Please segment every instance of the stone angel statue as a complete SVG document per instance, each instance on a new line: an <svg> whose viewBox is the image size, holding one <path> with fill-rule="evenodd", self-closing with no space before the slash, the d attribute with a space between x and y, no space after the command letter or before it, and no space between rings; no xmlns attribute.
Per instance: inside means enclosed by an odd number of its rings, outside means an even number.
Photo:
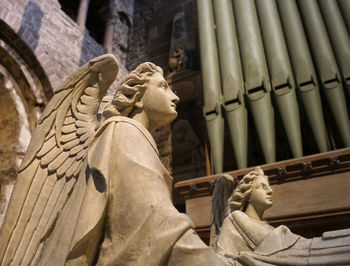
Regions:
<svg viewBox="0 0 350 266"><path fill-rule="evenodd" d="M322 236L311 239L307 239L293 233L285 226L273 227L263 220L263 215L264 211L272 206L272 190L269 184L268 177L264 173L259 167L245 175L240 181L228 175L225 175L219 179L215 188L213 196L213 226L217 237L212 241L217 253L236 260L236 265L350 265L350 229L326 232Z"/></svg>
<svg viewBox="0 0 350 266"><path fill-rule="evenodd" d="M229 265L228 260L221 257L203 243L193 229L193 223L186 215L178 212L172 204L170 191L172 183L172 178L160 161L156 144L150 133L154 130L171 122L177 115L175 108L179 99L171 90L163 77L162 69L152 63L143 63L125 77L114 95L112 101L103 109L101 119L98 114L101 98L117 76L118 64L113 55L104 55L90 61L69 77L56 92L43 113L38 124L18 173L17 183L14 189L0 234L0 265Z"/></svg>

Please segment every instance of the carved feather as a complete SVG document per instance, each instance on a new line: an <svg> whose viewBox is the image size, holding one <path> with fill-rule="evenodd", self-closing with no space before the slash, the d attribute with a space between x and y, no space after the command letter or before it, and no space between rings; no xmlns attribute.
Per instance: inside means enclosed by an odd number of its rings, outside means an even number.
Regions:
<svg viewBox="0 0 350 266"><path fill-rule="evenodd" d="M64 125L62 129L62 133L65 134L69 134L75 131L76 131L76 127L75 124L71 124L67 125Z"/></svg>
<svg viewBox="0 0 350 266"><path fill-rule="evenodd" d="M84 145L83 144L79 144L81 145L78 145L72 148L69 153L70 153L70 156L72 156L76 155L84 149Z"/></svg>
<svg viewBox="0 0 350 266"><path fill-rule="evenodd" d="M90 108L88 106L84 104L82 104L79 102L77 106L77 110L81 113L86 114L90 114L91 112Z"/></svg>
<svg viewBox="0 0 350 266"><path fill-rule="evenodd" d="M64 91L59 91L61 92L56 92L55 94L49 102L41 116L39 120L39 124L40 124L48 117L60 106L62 102L69 93L70 92Z"/></svg>
<svg viewBox="0 0 350 266"><path fill-rule="evenodd" d="M63 147L64 151L69 151L74 147L80 144L80 140L76 138L76 139L73 140L64 144Z"/></svg>
<svg viewBox="0 0 350 266"><path fill-rule="evenodd" d="M76 116L78 120L80 120L84 121L89 122L93 121L91 117L92 116L90 116L86 114L81 113L77 113Z"/></svg>
<svg viewBox="0 0 350 266"><path fill-rule="evenodd" d="M56 144L56 139L54 135L52 135L50 139L46 141L40 151L38 152L36 157L39 158L40 158L45 155L55 147L57 147Z"/></svg>
<svg viewBox="0 0 350 266"><path fill-rule="evenodd" d="M47 175L47 169L39 167L33 178L33 182L31 185L31 187L27 193L26 201L24 202L23 207L18 220L16 224L27 224L28 220L29 220L38 198L46 179ZM25 232L26 226L22 226L20 227L16 226L13 231L13 233L9 243L11 247L6 250L6 256L2 261L1 265L10 265L10 262L14 257L17 251L17 248L21 240L24 235L23 233ZM4 244L0 240L1 246Z"/></svg>
<svg viewBox="0 0 350 266"><path fill-rule="evenodd" d="M92 138L90 138L86 140L84 144L84 148L87 148L90 144L92 140Z"/></svg>
<svg viewBox="0 0 350 266"><path fill-rule="evenodd" d="M67 114L66 115L66 119L68 119L72 117L73 117L72 109L70 108L69 107Z"/></svg>
<svg viewBox="0 0 350 266"><path fill-rule="evenodd" d="M51 173L56 171L67 159L69 155L69 152L63 152L53 160L48 166L48 172Z"/></svg>
<svg viewBox="0 0 350 266"><path fill-rule="evenodd" d="M7 214L4 220L0 237L0 263L1 261L1 257L3 257L7 247L4 243L9 243L13 233L15 231L17 222L23 210L23 206L27 198L34 177L40 167L39 160L35 159L30 165L21 172L19 174L17 178L16 186L17 186L13 193L16 197L15 205L10 205L7 211ZM2 259L2 264L6 265L7 261L11 261L12 256Z"/></svg>
<svg viewBox="0 0 350 266"><path fill-rule="evenodd" d="M84 150L82 150L77 154L76 159L77 160L81 160L84 156L85 154L86 156L86 152L87 152L85 148ZM82 148L84 148L83 144L82 146L81 144Z"/></svg>
<svg viewBox="0 0 350 266"><path fill-rule="evenodd" d="M87 131L88 132L86 132L81 136L80 137L80 143L85 143L83 142L87 141L91 134Z"/></svg>
<svg viewBox="0 0 350 266"><path fill-rule="evenodd" d="M97 96L97 92L96 88L92 87L87 87L85 90L85 94L89 96L95 97Z"/></svg>
<svg viewBox="0 0 350 266"><path fill-rule="evenodd" d="M44 141L46 141L51 138L51 137L55 135L55 132L54 127L47 135Z"/></svg>
<svg viewBox="0 0 350 266"><path fill-rule="evenodd" d="M27 150L20 167L18 170L18 173L22 171L32 163L38 152L41 149L46 136L51 130L53 126L55 119L55 117L54 112L53 114L39 124L35 131L33 135L30 143Z"/></svg>
<svg viewBox="0 0 350 266"><path fill-rule="evenodd" d="M56 175L50 175L46 177L44 185L41 190L36 204L31 215L31 218L28 223L24 232L19 246L18 246L16 255L12 263L14 265L26 265L26 263L21 263L22 257L18 255L26 252L27 247L32 238L35 228L35 222L41 218L43 212L47 202L53 189L56 182Z"/></svg>
<svg viewBox="0 0 350 266"><path fill-rule="evenodd" d="M51 162L63 152L63 149L59 148L61 149L53 149L44 156L42 157L40 161L40 165L43 167L47 167Z"/></svg>
<svg viewBox="0 0 350 266"><path fill-rule="evenodd" d="M81 163L81 161L74 161L74 162L67 171L66 174L66 178L68 179L72 178L75 172Z"/></svg>
<svg viewBox="0 0 350 266"><path fill-rule="evenodd" d="M35 255L40 249L39 244L40 246L41 235L47 224L51 214L61 194L63 188L66 183L66 179L60 179L55 182L53 190L51 191L49 199L47 201L46 205L39 222L38 226L36 227L29 245L24 258L23 257L22 265L29 265ZM31 265L38 265L38 263L34 261ZM56 180L55 175L51 178Z"/></svg>
<svg viewBox="0 0 350 266"><path fill-rule="evenodd" d="M81 78L75 85L75 88L80 91L82 88L83 90L83 85L86 81L85 82L85 78Z"/></svg>
<svg viewBox="0 0 350 266"><path fill-rule="evenodd" d="M54 224L57 220L57 216L62 208L66 202L69 196L70 195L76 181L75 179L70 179L72 180L65 180L63 189L60 194L58 199L57 200L55 205L49 218L44 230L41 233L41 241L44 241L50 234L54 228Z"/></svg>
<svg viewBox="0 0 350 266"><path fill-rule="evenodd" d="M62 136L60 140L61 143L64 144L73 140L77 138L77 136L76 132L73 132L73 133L62 135Z"/></svg>
<svg viewBox="0 0 350 266"><path fill-rule="evenodd" d="M70 95L68 95L65 100L60 107L60 111L58 112L57 113L55 122L56 130L56 139L59 146L60 144L60 142L59 141L61 137L62 133L62 129L63 123L66 117L66 115L69 109L71 109L71 104L72 96Z"/></svg>
<svg viewBox="0 0 350 266"><path fill-rule="evenodd" d="M97 108L98 108L99 104L99 99L84 95L87 97L91 98L87 103L83 103L80 97L78 104L77 105L77 111L86 114L90 114L94 113Z"/></svg>
<svg viewBox="0 0 350 266"><path fill-rule="evenodd" d="M76 125L78 128L87 127L90 125L89 122L80 120L79 119L76 123Z"/></svg>
<svg viewBox="0 0 350 266"><path fill-rule="evenodd" d="M80 136L84 134L89 131L89 128L87 127L83 127L85 128L78 128L76 131L77 136Z"/></svg>
<svg viewBox="0 0 350 266"><path fill-rule="evenodd" d="M73 174L73 178L74 176L76 179L79 174L81 170L82 166L81 163L76 169ZM84 157L87 155L85 154L83 157Z"/></svg>
<svg viewBox="0 0 350 266"><path fill-rule="evenodd" d="M85 87L90 85L89 84L87 81L85 81L80 85L82 86L78 87L75 89L73 94L72 97L71 111L73 115L73 117L76 117L78 112L77 110L77 106L79 102L81 96L84 95L84 88L87 88ZM92 114L91 112L90 115Z"/></svg>
<svg viewBox="0 0 350 266"><path fill-rule="evenodd" d="M83 104L88 105L92 101L95 99L92 97L87 95L83 95L80 99L80 100Z"/></svg>
<svg viewBox="0 0 350 266"><path fill-rule="evenodd" d="M66 161L58 168L56 174L57 172L57 177L60 178L65 175L66 172L73 163L74 163L75 159L74 157L68 157Z"/></svg>
<svg viewBox="0 0 350 266"><path fill-rule="evenodd" d="M64 125L68 125L73 124L76 122L76 119L71 116L66 116L64 123Z"/></svg>

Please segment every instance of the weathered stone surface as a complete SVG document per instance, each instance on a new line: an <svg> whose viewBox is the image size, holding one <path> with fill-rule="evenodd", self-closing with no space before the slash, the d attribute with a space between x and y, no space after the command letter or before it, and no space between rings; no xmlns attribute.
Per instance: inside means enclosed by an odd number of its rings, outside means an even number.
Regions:
<svg viewBox="0 0 350 266"><path fill-rule="evenodd" d="M19 125L18 127L19 120L18 113L15 104L8 91L5 86L0 79L0 95L1 93L0 101L0 129L1 127L0 136L0 146L8 146L16 143L18 138L19 132Z"/></svg>

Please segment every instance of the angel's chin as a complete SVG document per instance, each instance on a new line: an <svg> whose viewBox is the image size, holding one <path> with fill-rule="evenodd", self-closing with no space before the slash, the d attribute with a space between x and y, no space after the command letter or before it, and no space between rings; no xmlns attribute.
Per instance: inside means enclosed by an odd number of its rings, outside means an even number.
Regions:
<svg viewBox="0 0 350 266"><path fill-rule="evenodd" d="M178 114L174 109L173 111L164 116L163 115L162 123L163 125L161 126L165 126L169 124L175 120L177 118Z"/></svg>
<svg viewBox="0 0 350 266"><path fill-rule="evenodd" d="M169 123L176 119L178 115L177 110L176 112L175 108L171 116L171 121Z"/></svg>

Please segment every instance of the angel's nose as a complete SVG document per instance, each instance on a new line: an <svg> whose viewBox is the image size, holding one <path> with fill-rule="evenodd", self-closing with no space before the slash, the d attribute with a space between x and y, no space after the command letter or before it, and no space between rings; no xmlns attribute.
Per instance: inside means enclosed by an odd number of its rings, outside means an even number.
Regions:
<svg viewBox="0 0 350 266"><path fill-rule="evenodd" d="M171 101L175 104L177 104L179 102L179 98L172 90L171 93Z"/></svg>

